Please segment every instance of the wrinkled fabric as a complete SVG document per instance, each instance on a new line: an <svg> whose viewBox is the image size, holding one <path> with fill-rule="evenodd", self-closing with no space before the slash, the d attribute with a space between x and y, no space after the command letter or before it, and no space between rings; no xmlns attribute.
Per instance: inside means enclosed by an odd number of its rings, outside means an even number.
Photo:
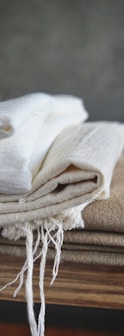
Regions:
<svg viewBox="0 0 124 336"><path fill-rule="evenodd" d="M86 119L88 115L84 107L82 100L76 97L63 95L53 96L41 93L34 93L26 96L6 101L0 102L0 178L0 193L9 194L21 194L31 190L33 181L42 165L44 159L52 143L60 132L69 125L77 124L77 123L82 122Z"/></svg>
<svg viewBox="0 0 124 336"><path fill-rule="evenodd" d="M122 152L124 143L124 130L123 125L116 123L87 123L71 127L65 130L57 137L47 155L41 170L34 181L31 193L25 195L21 199L17 196L0 195L0 227L14 227L18 224L22 225L26 222L30 222L31 226L35 229L36 225L41 225L46 217L50 226L50 218L54 217L59 220L63 220L63 228L66 230L70 228L69 219L73 209L77 209L75 219L71 228L77 227L76 220L78 221L78 212L81 213L81 209L85 208L89 204L93 202L92 206L92 210L96 207L94 200L107 199L110 194L110 186L114 168ZM85 216L85 211L83 211L83 216L86 227L88 226ZM93 220L93 211L91 212L91 217ZM106 216L105 211L103 216Z"/></svg>

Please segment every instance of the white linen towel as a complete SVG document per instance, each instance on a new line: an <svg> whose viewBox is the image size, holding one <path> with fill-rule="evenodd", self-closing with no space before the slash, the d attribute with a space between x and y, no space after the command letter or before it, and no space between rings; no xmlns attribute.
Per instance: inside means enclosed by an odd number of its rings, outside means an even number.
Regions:
<svg viewBox="0 0 124 336"><path fill-rule="evenodd" d="M48 94L40 93L32 93L34 94L29 94L22 97L11 99L4 101L0 101L0 139L10 136L16 132L19 128L23 126L26 121L36 112L40 112L42 115L42 122L45 120L51 111L51 98Z"/></svg>
<svg viewBox="0 0 124 336"><path fill-rule="evenodd" d="M75 124L85 120L88 115L84 107L82 100L76 97L63 95L56 96L52 96L40 93L37 93L14 99L9 101L0 103L0 134L1 138L0 143L0 193L11 194L20 194L31 190L32 186L32 182L42 164L46 154L53 141L63 128L67 127L69 125Z"/></svg>

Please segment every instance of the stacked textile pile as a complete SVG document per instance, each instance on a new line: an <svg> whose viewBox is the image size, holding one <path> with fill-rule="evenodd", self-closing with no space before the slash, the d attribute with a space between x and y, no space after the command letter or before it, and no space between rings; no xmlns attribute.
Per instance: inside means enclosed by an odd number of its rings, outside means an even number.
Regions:
<svg viewBox="0 0 124 336"><path fill-rule="evenodd" d="M62 259L71 262L78 262L94 264L124 266L124 155L122 155L117 164L113 176L110 191L110 197L106 200L101 200L94 203L85 208L82 214L84 220L85 226L85 230L77 230L69 231L65 232L63 248Z"/></svg>
<svg viewBox="0 0 124 336"><path fill-rule="evenodd" d="M101 252L100 263L115 263L103 257L105 241L108 241L108 250L115 249L113 241L117 239L99 231L110 230L118 217L118 213L120 208L118 223L122 220L123 226L123 208L120 198L124 194L117 177L123 178L123 160L122 153L124 145L124 126L118 123L97 122L93 123L82 123L88 117L80 98L65 96L52 96L41 94L34 94L10 101L0 103L0 138L0 224L2 237L12 239L19 239L26 236L26 243L27 259L20 274L21 278L19 289L22 284L23 274L27 269L26 293L27 297L29 319L32 336L44 335L44 321L45 307L43 282L47 251L50 258L53 254L52 243L55 250L53 273L52 283L57 274L61 256L61 248L63 248L62 258L70 261L97 262ZM40 291L42 303L37 327L33 310L32 278L33 272L33 263L37 257L37 252L42 242L40 271ZM113 214L113 205L118 199L118 205L114 209L115 217L111 218ZM36 231L37 233L36 244L32 244ZM110 187L113 176L113 188L110 196ZM120 157L121 158L116 169L115 167ZM117 249L121 246L116 241ZM122 174L117 174L119 168ZM85 225L85 231L80 230ZM1 244L1 250L6 247ZM91 251L95 251L93 255Z"/></svg>
<svg viewBox="0 0 124 336"><path fill-rule="evenodd" d="M79 228L67 231L65 231L64 236L64 240L62 248L61 259L64 261L95 264L112 265L120 266L124 264L124 155L122 155L117 164L114 170L112 181L110 189L110 197L105 200L100 200L86 207L82 213L85 225L83 230ZM10 245L9 240L1 237L0 240L0 253L8 253L13 255L22 256L26 256L25 245L25 239L20 239L17 241L11 241ZM50 245L48 252L48 258L53 259L55 255L54 249L54 245ZM34 239L35 241L36 237L35 235Z"/></svg>

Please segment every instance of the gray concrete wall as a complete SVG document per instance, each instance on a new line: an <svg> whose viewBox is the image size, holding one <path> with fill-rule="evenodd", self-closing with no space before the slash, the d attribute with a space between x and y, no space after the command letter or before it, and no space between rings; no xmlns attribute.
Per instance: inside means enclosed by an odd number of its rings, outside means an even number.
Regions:
<svg viewBox="0 0 124 336"><path fill-rule="evenodd" d="M89 111L91 120L101 119L116 120L124 121L124 0L0 0L0 95L1 99L5 99L16 96L35 91L46 91L52 93L69 93L78 95L84 98L85 105Z"/></svg>

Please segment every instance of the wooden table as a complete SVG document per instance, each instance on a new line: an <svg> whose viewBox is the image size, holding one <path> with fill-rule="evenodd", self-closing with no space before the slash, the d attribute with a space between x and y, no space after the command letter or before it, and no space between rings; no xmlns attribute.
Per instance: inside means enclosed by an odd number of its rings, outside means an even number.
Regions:
<svg viewBox="0 0 124 336"><path fill-rule="evenodd" d="M113 333L108 332L96 331L89 331L83 330L85 331L75 330L62 329L52 328L48 328L46 331L45 335L48 336L86 336L123 336L123 334L121 333L117 333L111 332ZM0 335L19 336L30 336L30 332L28 327L27 326L19 325L0 325Z"/></svg>
<svg viewBox="0 0 124 336"><path fill-rule="evenodd" d="M97 307L123 309L124 307L124 267L120 267L100 266L68 263L64 262L60 264L59 273L57 278L52 286L50 288L50 284L52 269L52 262L47 262L45 278L45 290L46 302L52 304L72 305L76 306L91 307ZM17 274L19 272L24 261L18 257L15 257L1 254L0 257L0 288L6 283L12 280ZM0 300L8 300L25 301L25 297L24 286L19 293L16 298L13 298L13 292L16 287L18 283L11 286L6 288L3 292L0 292ZM39 302L39 262L36 262L34 269L33 281L34 289L34 298L35 302Z"/></svg>

